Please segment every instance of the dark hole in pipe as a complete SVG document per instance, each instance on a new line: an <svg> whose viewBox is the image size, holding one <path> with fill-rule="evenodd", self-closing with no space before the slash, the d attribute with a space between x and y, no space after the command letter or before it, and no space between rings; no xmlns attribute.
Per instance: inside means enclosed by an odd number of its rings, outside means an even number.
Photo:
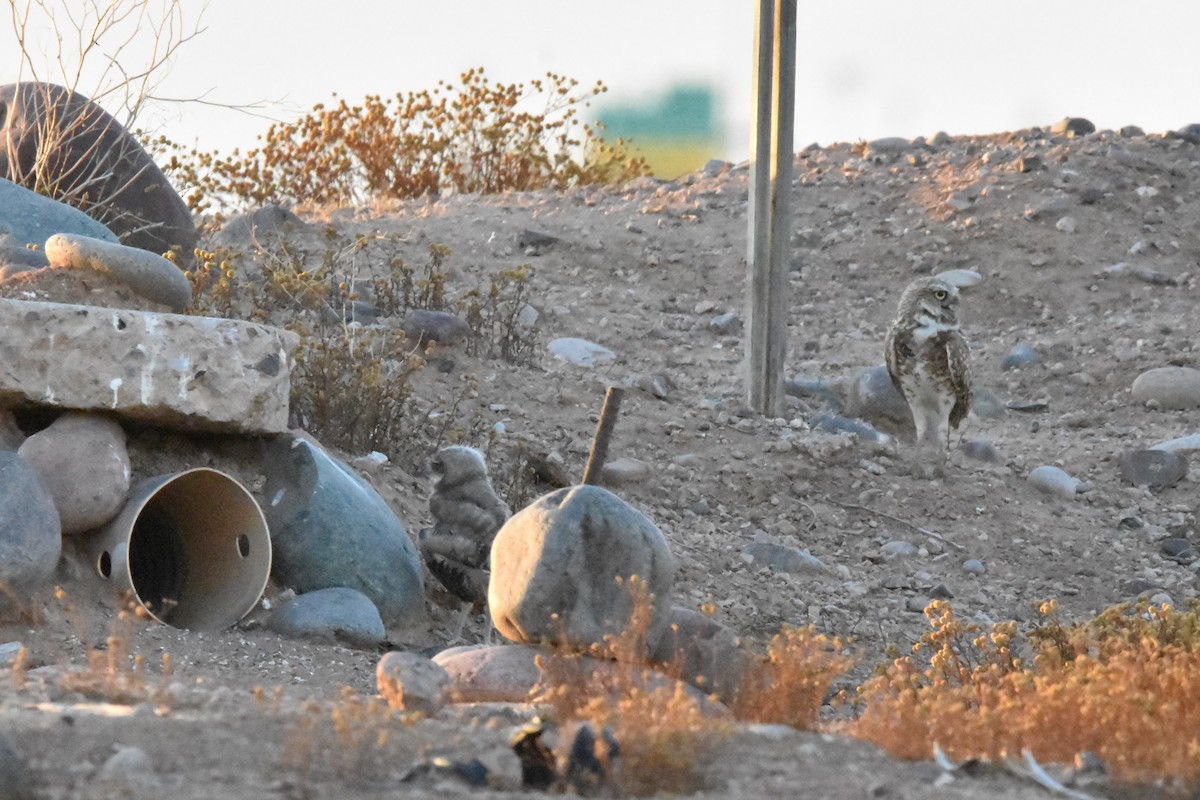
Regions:
<svg viewBox="0 0 1200 800"><path fill-rule="evenodd" d="M182 538L171 515L149 503L138 516L129 540L128 559L132 585L140 601L160 620L168 623L179 602L186 579L187 559Z"/></svg>
<svg viewBox="0 0 1200 800"><path fill-rule="evenodd" d="M112 567L111 560L111 555L108 551L104 551L101 555L98 561L97 566L99 573L103 578L107 579L111 578Z"/></svg>
<svg viewBox="0 0 1200 800"><path fill-rule="evenodd" d="M246 534L242 534L237 537L237 546L239 554L244 558L248 557L250 554L250 542L249 538Z"/></svg>

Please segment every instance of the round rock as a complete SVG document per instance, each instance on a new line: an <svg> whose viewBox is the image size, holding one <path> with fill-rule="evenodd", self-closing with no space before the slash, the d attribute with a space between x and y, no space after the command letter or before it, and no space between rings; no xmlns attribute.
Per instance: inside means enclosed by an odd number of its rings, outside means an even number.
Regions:
<svg viewBox="0 0 1200 800"><path fill-rule="evenodd" d="M1079 481L1059 467L1045 465L1034 468L1028 475L1029 482L1041 491L1069 499L1074 499L1079 489Z"/></svg>
<svg viewBox="0 0 1200 800"><path fill-rule="evenodd" d="M466 321L452 313L423 309L412 309L404 318L401 326L406 338L423 345L432 342L442 345L451 345L462 341L471 335L471 329Z"/></svg>
<svg viewBox="0 0 1200 800"><path fill-rule="evenodd" d="M669 623L669 604L676 565L665 536L647 517L609 491L593 485L581 485L561 489L541 497L509 519L497 534L492 546L488 604L497 629L508 638L519 643L564 642L585 650L625 631L635 610L631 580L635 575L653 599L647 641L656 641Z"/></svg>
<svg viewBox="0 0 1200 800"><path fill-rule="evenodd" d="M420 712L426 714L434 713L445 704L450 677L445 669L430 659L416 653L393 651L384 655L377 664L376 677L378 689L392 709Z"/></svg>
<svg viewBox="0 0 1200 800"><path fill-rule="evenodd" d="M55 234L45 241L45 253L52 266L80 269L92 269L108 274L128 286L139 295L179 312L186 310L192 303L192 286L187 277L176 265L159 255L137 248L72 234Z"/></svg>
<svg viewBox="0 0 1200 800"><path fill-rule="evenodd" d="M750 659L740 645L740 639L733 630L694 610L673 606L670 610L670 624L663 635L651 648L650 659L653 664L665 666L674 674L701 691L713 694L723 702L731 702L742 683L742 677Z"/></svg>
<svg viewBox="0 0 1200 800"><path fill-rule="evenodd" d="M878 365L861 370L851 384L849 389L846 407L846 415L876 423L885 422L903 425L912 425L912 417L908 404L892 382L885 365Z"/></svg>
<svg viewBox="0 0 1200 800"><path fill-rule="evenodd" d="M454 702L526 702L539 682L542 673L537 664L537 657L546 653L542 648L526 645L496 645L492 646L466 646L447 649L434 656L433 661L444 669L450 678L450 696Z"/></svg>
<svg viewBox="0 0 1200 800"><path fill-rule="evenodd" d="M53 501L34 469L16 452L0 451L0 584L8 587L19 597L37 588L53 574L61 552L61 524Z"/></svg>
<svg viewBox="0 0 1200 800"><path fill-rule="evenodd" d="M128 496L131 474L125 432L117 422L107 417L79 412L68 412L59 417L48 427L25 440L17 452L34 468L53 500L60 518L63 534L74 534L100 527L117 515Z"/></svg>
<svg viewBox="0 0 1200 800"><path fill-rule="evenodd" d="M1120 464L1121 475L1124 480L1135 485L1162 488L1174 485L1186 476L1188 468L1187 459L1179 453L1166 450L1149 449L1128 452L1121 457Z"/></svg>
<svg viewBox="0 0 1200 800"><path fill-rule="evenodd" d="M341 643L359 649L371 649L381 645L387 635L378 610L372 601L359 591L343 587L331 587L298 595L277 608L266 620L266 628L286 637L312 639Z"/></svg>
<svg viewBox="0 0 1200 800"><path fill-rule="evenodd" d="M1141 403L1155 402L1160 408L1173 409L1187 409L1200 407L1200 370L1189 367L1168 366L1151 369L1138 376L1133 383L1131 393L1134 400Z"/></svg>
<svg viewBox="0 0 1200 800"><path fill-rule="evenodd" d="M1018 343L1011 348L1005 357L1002 364L1002 370L1008 370L1015 369L1030 365L1036 361L1037 354L1034 348L1026 343Z"/></svg>

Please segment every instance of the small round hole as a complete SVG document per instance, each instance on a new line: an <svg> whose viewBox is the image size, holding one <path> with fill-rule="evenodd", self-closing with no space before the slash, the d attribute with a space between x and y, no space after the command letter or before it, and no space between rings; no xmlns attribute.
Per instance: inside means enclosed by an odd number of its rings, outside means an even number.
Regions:
<svg viewBox="0 0 1200 800"><path fill-rule="evenodd" d="M103 578L107 579L111 578L112 569L111 556L108 551L104 551L100 556L97 563L97 568L99 573Z"/></svg>
<svg viewBox="0 0 1200 800"><path fill-rule="evenodd" d="M237 546L239 554L244 558L248 557L250 553L250 542L249 538L246 534L242 534L237 537Z"/></svg>

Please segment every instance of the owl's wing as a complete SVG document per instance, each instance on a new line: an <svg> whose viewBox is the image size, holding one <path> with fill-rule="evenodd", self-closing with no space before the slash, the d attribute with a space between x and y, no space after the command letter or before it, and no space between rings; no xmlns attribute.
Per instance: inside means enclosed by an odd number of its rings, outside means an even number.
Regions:
<svg viewBox="0 0 1200 800"><path fill-rule="evenodd" d="M889 332L885 342L885 363L890 378L897 391L903 394L901 379L901 366L907 356L911 355L905 344L900 341L899 337L894 330Z"/></svg>
<svg viewBox="0 0 1200 800"><path fill-rule="evenodd" d="M964 336L958 331L953 331L946 339L945 345L946 349L949 381L955 396L955 403L951 410L949 422L955 429L969 412L971 399L971 379L969 359L969 345Z"/></svg>
<svg viewBox="0 0 1200 800"><path fill-rule="evenodd" d="M469 536L489 546L492 539L509 515L507 506L489 491L488 496L478 497L473 494L459 493L448 495L435 492L430 499L430 511L438 528L452 530L460 535Z"/></svg>

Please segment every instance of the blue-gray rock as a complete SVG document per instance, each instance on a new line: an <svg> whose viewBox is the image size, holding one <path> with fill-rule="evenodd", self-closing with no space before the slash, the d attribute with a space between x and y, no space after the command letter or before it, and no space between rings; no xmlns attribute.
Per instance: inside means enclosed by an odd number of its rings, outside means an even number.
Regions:
<svg viewBox="0 0 1200 800"><path fill-rule="evenodd" d="M962 564L962 568L966 573L982 575L986 572L986 566L978 559L966 559Z"/></svg>
<svg viewBox="0 0 1200 800"><path fill-rule="evenodd" d="M897 154L905 151L911 149L912 145L910 141L902 137L882 137L869 142L867 146L867 155Z"/></svg>
<svg viewBox="0 0 1200 800"><path fill-rule="evenodd" d="M807 551L792 547L766 542L751 542L742 549L742 559L755 567L766 567L773 571L797 574L805 572L816 573L826 573L830 571L825 563Z"/></svg>
<svg viewBox="0 0 1200 800"><path fill-rule="evenodd" d="M1168 558L1182 564L1189 564L1197 559L1197 552L1189 540L1182 537L1169 537L1160 542L1160 551Z"/></svg>
<svg viewBox="0 0 1200 800"><path fill-rule="evenodd" d="M424 590L420 556L401 521L373 488L346 465L329 455L313 440L300 434L280 437L268 448L265 465L264 513L271 531L273 544L273 573L278 581L300 593L341 586L359 590L374 603L386 625L408 625L424 617Z"/></svg>
<svg viewBox="0 0 1200 800"><path fill-rule="evenodd" d="M1200 370L1189 367L1168 366L1150 369L1137 377L1131 388L1131 396L1139 403L1152 403L1163 409L1186 409L1200 407Z"/></svg>
<svg viewBox="0 0 1200 800"><path fill-rule="evenodd" d="M1073 136L1081 136L1094 133L1096 129L1094 124L1086 118L1074 117L1068 116L1054 123L1050 127L1050 132L1055 134Z"/></svg>
<svg viewBox="0 0 1200 800"><path fill-rule="evenodd" d="M936 277L945 282L960 289L970 289L977 286L983 282L983 277L979 272L972 270L958 268L939 272Z"/></svg>
<svg viewBox="0 0 1200 800"><path fill-rule="evenodd" d="M44 251L31 249L12 243L16 241L0 233L0 281L15 274L48 266L49 262ZM0 218L6 212L0 204ZM4 223L0 221L0 229Z"/></svg>
<svg viewBox="0 0 1200 800"><path fill-rule="evenodd" d="M622 457L603 463L600 474L601 482L609 486L617 486L642 483L649 479L652 474L652 469L649 464L631 457Z"/></svg>
<svg viewBox="0 0 1200 800"><path fill-rule="evenodd" d="M1037 354L1034 348L1030 345L1026 343L1018 343L1011 348L1005 357L1002 363L1002 369L1007 370L1019 368L1030 365L1035 362L1037 358Z"/></svg>
<svg viewBox="0 0 1200 800"><path fill-rule="evenodd" d="M30 592L40 587L53 574L61 552L61 524L52 499L34 469L14 451L0 451L0 585L6 586L17 597L28 597Z"/></svg>
<svg viewBox="0 0 1200 800"><path fill-rule="evenodd" d="M331 587L301 594L280 605L266 620L265 627L286 637L313 639L340 643L359 649L371 649L380 645L386 637L386 631L378 610L370 599L359 591L343 587Z"/></svg>
<svg viewBox="0 0 1200 800"><path fill-rule="evenodd" d="M648 518L612 493L595 485L578 485L546 494L510 518L496 535L492 548L488 604L497 631L517 643L560 642L583 649L604 644L606 636L617 636L627 629L634 607L633 576L653 599L646 642L656 642L667 626L676 564L665 536Z"/></svg>
<svg viewBox="0 0 1200 800"><path fill-rule="evenodd" d="M1184 452L1188 452L1200 450L1200 433L1193 434L1176 438L1156 444L1150 449Z"/></svg>
<svg viewBox="0 0 1200 800"><path fill-rule="evenodd" d="M551 355L574 365L584 367L598 366L608 364L614 361L616 357L614 352L598 344L583 339L568 337L554 339L548 344L547 348Z"/></svg>
<svg viewBox="0 0 1200 800"><path fill-rule="evenodd" d="M110 114L81 94L51 83L25 82L0 86L0 107L8 110L0 127L0 177L24 182L24 176L38 176L43 185L53 186L53 197L74 205L105 224L124 244L158 254L175 250L177 262L185 269L192 265L198 236L190 210L134 135L126 131Z"/></svg>
<svg viewBox="0 0 1200 800"><path fill-rule="evenodd" d="M792 379L785 379L783 385L784 393L797 397L815 399L823 401L827 409L835 413L839 413L843 411L845 404L841 396L829 381L798 376Z"/></svg>
<svg viewBox="0 0 1200 800"><path fill-rule="evenodd" d="M878 365L861 370L850 385L845 412L847 416L866 420L875 424L883 422L908 426L912 424L911 412L906 401L892 382L885 365Z"/></svg>
<svg viewBox="0 0 1200 800"><path fill-rule="evenodd" d="M1034 468L1028 475L1028 479L1031 484L1041 491L1069 499L1073 499L1080 489L1080 481L1058 467L1045 465Z"/></svg>
<svg viewBox="0 0 1200 800"><path fill-rule="evenodd" d="M288 209L278 204L268 204L252 211L231 217L212 238L213 245L234 248L251 244L256 240L262 244L267 244L281 237L301 233L308 229L308 224Z"/></svg>
<svg viewBox="0 0 1200 800"><path fill-rule="evenodd" d="M67 267L77 269L91 269L108 274L145 298L164 305L177 312L186 310L192 303L192 286L185 273L169 260L146 250L74 234L59 234L52 235L45 243L45 253L53 267Z"/></svg>
<svg viewBox="0 0 1200 800"><path fill-rule="evenodd" d="M424 309L413 309L407 313L401 324L402 330L407 338L422 345L433 342L443 345L455 344L464 340L471 335L470 326L465 320L451 313Z"/></svg>
<svg viewBox="0 0 1200 800"><path fill-rule="evenodd" d="M902 559L911 558L919 554L919 548L910 542L902 540L892 540L883 544L880 549L881 553L891 559Z"/></svg>
<svg viewBox="0 0 1200 800"><path fill-rule="evenodd" d="M1131 484L1156 488L1172 487L1186 476L1188 468L1188 461L1182 454L1163 449L1148 449L1127 452L1120 458L1120 469L1122 478Z"/></svg>
<svg viewBox="0 0 1200 800"><path fill-rule="evenodd" d="M980 439L964 440L960 445L960 450L969 458L987 463L997 464L1003 463L1003 458L996 448L989 441Z"/></svg>
<svg viewBox="0 0 1200 800"><path fill-rule="evenodd" d="M822 413L817 415L810 420L810 427L814 430L853 435L857 436L865 441L886 445L892 440L890 436L877 430L869 424L857 419L852 419L834 414Z"/></svg>
<svg viewBox="0 0 1200 800"><path fill-rule="evenodd" d="M118 238L108 228L71 206L52 200L0 176L0 232L8 235L17 245L32 244L42 247L48 238L57 233L74 233L116 243Z"/></svg>
<svg viewBox="0 0 1200 800"><path fill-rule="evenodd" d="M1192 144L1200 144L1200 124L1192 123L1183 126L1171 132L1172 137L1183 139Z"/></svg>
<svg viewBox="0 0 1200 800"><path fill-rule="evenodd" d="M739 333L743 329L744 323L740 316L734 312L728 312L719 315L710 320L708 327L714 332L720 335L733 335Z"/></svg>
<svg viewBox="0 0 1200 800"><path fill-rule="evenodd" d="M79 412L66 412L44 429L28 437L17 452L36 470L55 504L64 534L77 534L100 527L117 515L129 494L131 471L124 429L109 416Z"/></svg>
<svg viewBox="0 0 1200 800"><path fill-rule="evenodd" d="M978 386L973 388L971 394L971 413L981 419L993 419L1004 415L1007 409L1004 403L990 390L985 387Z"/></svg>

